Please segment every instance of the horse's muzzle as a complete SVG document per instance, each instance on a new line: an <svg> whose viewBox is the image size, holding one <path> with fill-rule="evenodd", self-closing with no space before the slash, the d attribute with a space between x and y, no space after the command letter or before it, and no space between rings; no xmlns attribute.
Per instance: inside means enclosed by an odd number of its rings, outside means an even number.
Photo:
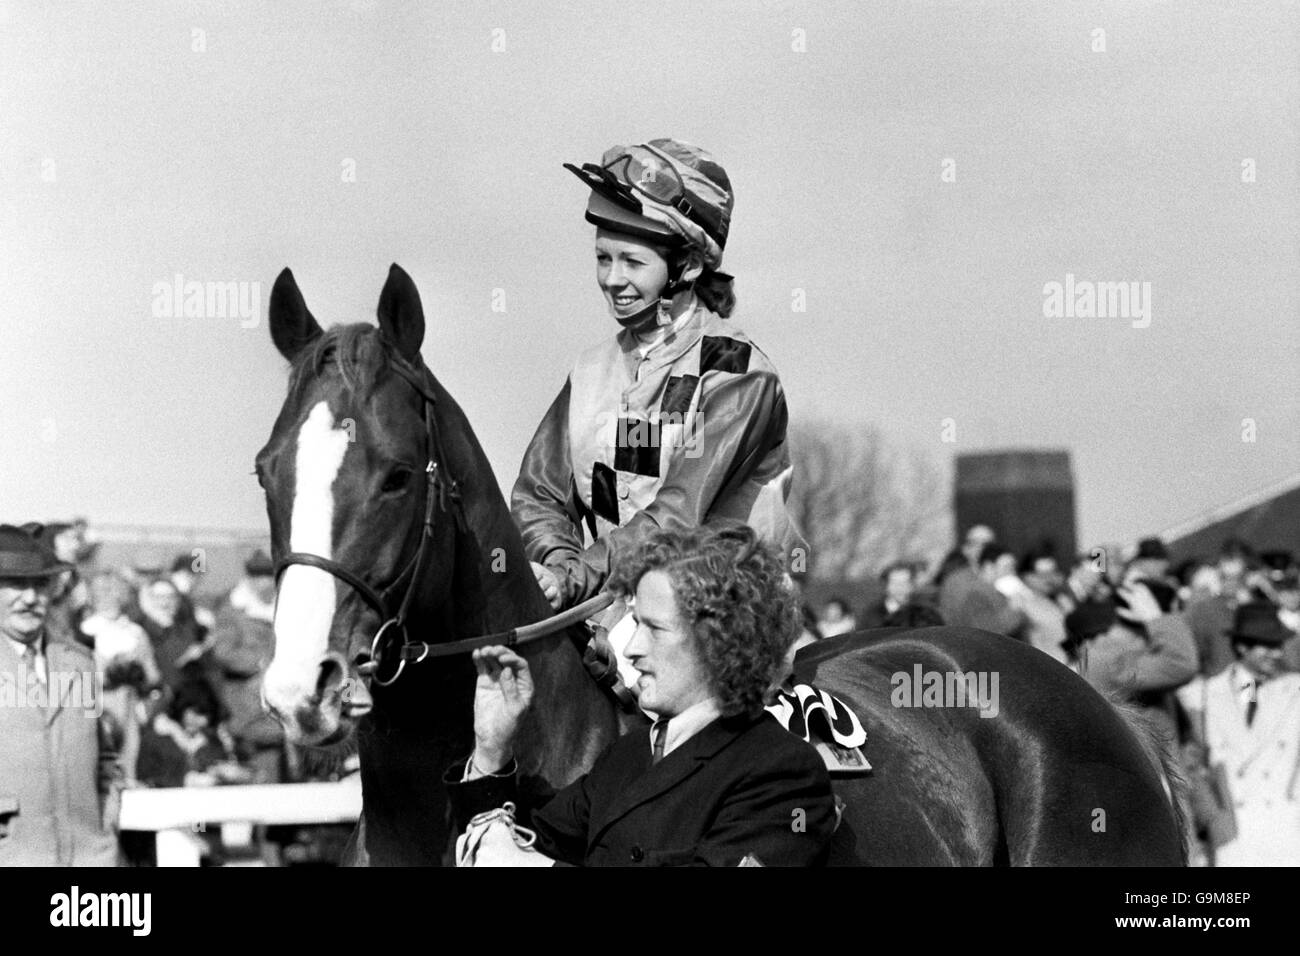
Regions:
<svg viewBox="0 0 1300 956"><path fill-rule="evenodd" d="M336 742L349 734L358 720L373 708L373 701L363 681L352 674L342 655L330 651L313 667L303 664L294 667L274 661L264 677L262 695L264 706L281 724L291 742L302 745L315 746Z"/></svg>

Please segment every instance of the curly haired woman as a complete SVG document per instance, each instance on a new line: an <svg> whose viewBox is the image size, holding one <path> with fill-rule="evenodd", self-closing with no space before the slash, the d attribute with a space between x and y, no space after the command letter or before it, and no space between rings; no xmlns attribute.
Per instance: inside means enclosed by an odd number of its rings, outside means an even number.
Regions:
<svg viewBox="0 0 1300 956"><path fill-rule="evenodd" d="M633 730L599 757L589 773L557 793L544 792L534 780L517 780L512 751L519 722L532 701L533 685L527 662L504 646L476 650L475 749L470 759L447 772L448 790L461 829L477 814L517 802L537 836L534 849L520 849L506 823L494 823L479 839L475 865L736 865L746 860L767 865L810 865L820 862L834 829L835 809L828 774L816 751L765 714L763 706L798 630L797 603L784 580L781 559L750 527L728 523L685 530L652 532L618 562L611 585L631 598L637 628L626 650L637 672L641 707L657 718L648 735Z"/></svg>

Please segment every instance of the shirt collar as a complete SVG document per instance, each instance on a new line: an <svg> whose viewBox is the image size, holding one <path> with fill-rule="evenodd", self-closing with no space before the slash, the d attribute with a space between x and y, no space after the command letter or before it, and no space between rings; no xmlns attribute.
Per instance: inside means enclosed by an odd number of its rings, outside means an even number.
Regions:
<svg viewBox="0 0 1300 956"><path fill-rule="evenodd" d="M10 643L15 653L20 659L23 658L26 652L27 645L6 635L6 638ZM44 649L45 639L43 633L34 643L37 658L43 658L45 647Z"/></svg>
<svg viewBox="0 0 1300 956"><path fill-rule="evenodd" d="M687 708L679 714L669 719L661 718L655 722L650 731L650 744L653 751L655 733L658 727L666 720L667 728L664 749L664 756L683 744L721 716L721 710L718 700L714 697L710 697Z"/></svg>
<svg viewBox="0 0 1300 956"><path fill-rule="evenodd" d="M1233 665L1232 686L1233 690L1244 699L1248 699L1250 695L1255 694L1261 682L1258 677L1246 667L1237 663Z"/></svg>

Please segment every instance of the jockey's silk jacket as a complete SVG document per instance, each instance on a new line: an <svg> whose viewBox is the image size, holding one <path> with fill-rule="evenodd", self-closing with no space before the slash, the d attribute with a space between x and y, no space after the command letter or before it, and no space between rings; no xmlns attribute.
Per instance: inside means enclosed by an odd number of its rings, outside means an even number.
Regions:
<svg viewBox="0 0 1300 956"><path fill-rule="evenodd" d="M571 606L598 593L609 575L611 555L656 528L694 527L715 518L733 518L751 525L765 539L781 549L787 563L804 543L785 509L792 471L786 439L788 412L782 387L773 364L737 327L697 302L693 311L643 357L634 334L627 330L583 352L529 444L512 494L511 507L529 559L550 567L561 583L563 607Z"/></svg>

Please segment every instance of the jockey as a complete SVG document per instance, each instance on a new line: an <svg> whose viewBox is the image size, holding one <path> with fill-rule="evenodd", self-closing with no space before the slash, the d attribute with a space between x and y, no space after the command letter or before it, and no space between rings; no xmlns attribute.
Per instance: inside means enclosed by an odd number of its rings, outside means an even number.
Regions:
<svg viewBox="0 0 1300 956"><path fill-rule="evenodd" d="M600 592L610 574L612 550L635 544L656 528L693 528L717 517L748 522L789 561L803 542L785 510L792 470L786 438L788 408L774 365L729 318L735 303L732 277L720 271L734 200L727 173L705 150L670 138L608 149L599 164L564 165L591 189L585 219L595 225L596 278L619 332L581 353L527 448L510 504L538 581L554 609L568 608Z"/></svg>

